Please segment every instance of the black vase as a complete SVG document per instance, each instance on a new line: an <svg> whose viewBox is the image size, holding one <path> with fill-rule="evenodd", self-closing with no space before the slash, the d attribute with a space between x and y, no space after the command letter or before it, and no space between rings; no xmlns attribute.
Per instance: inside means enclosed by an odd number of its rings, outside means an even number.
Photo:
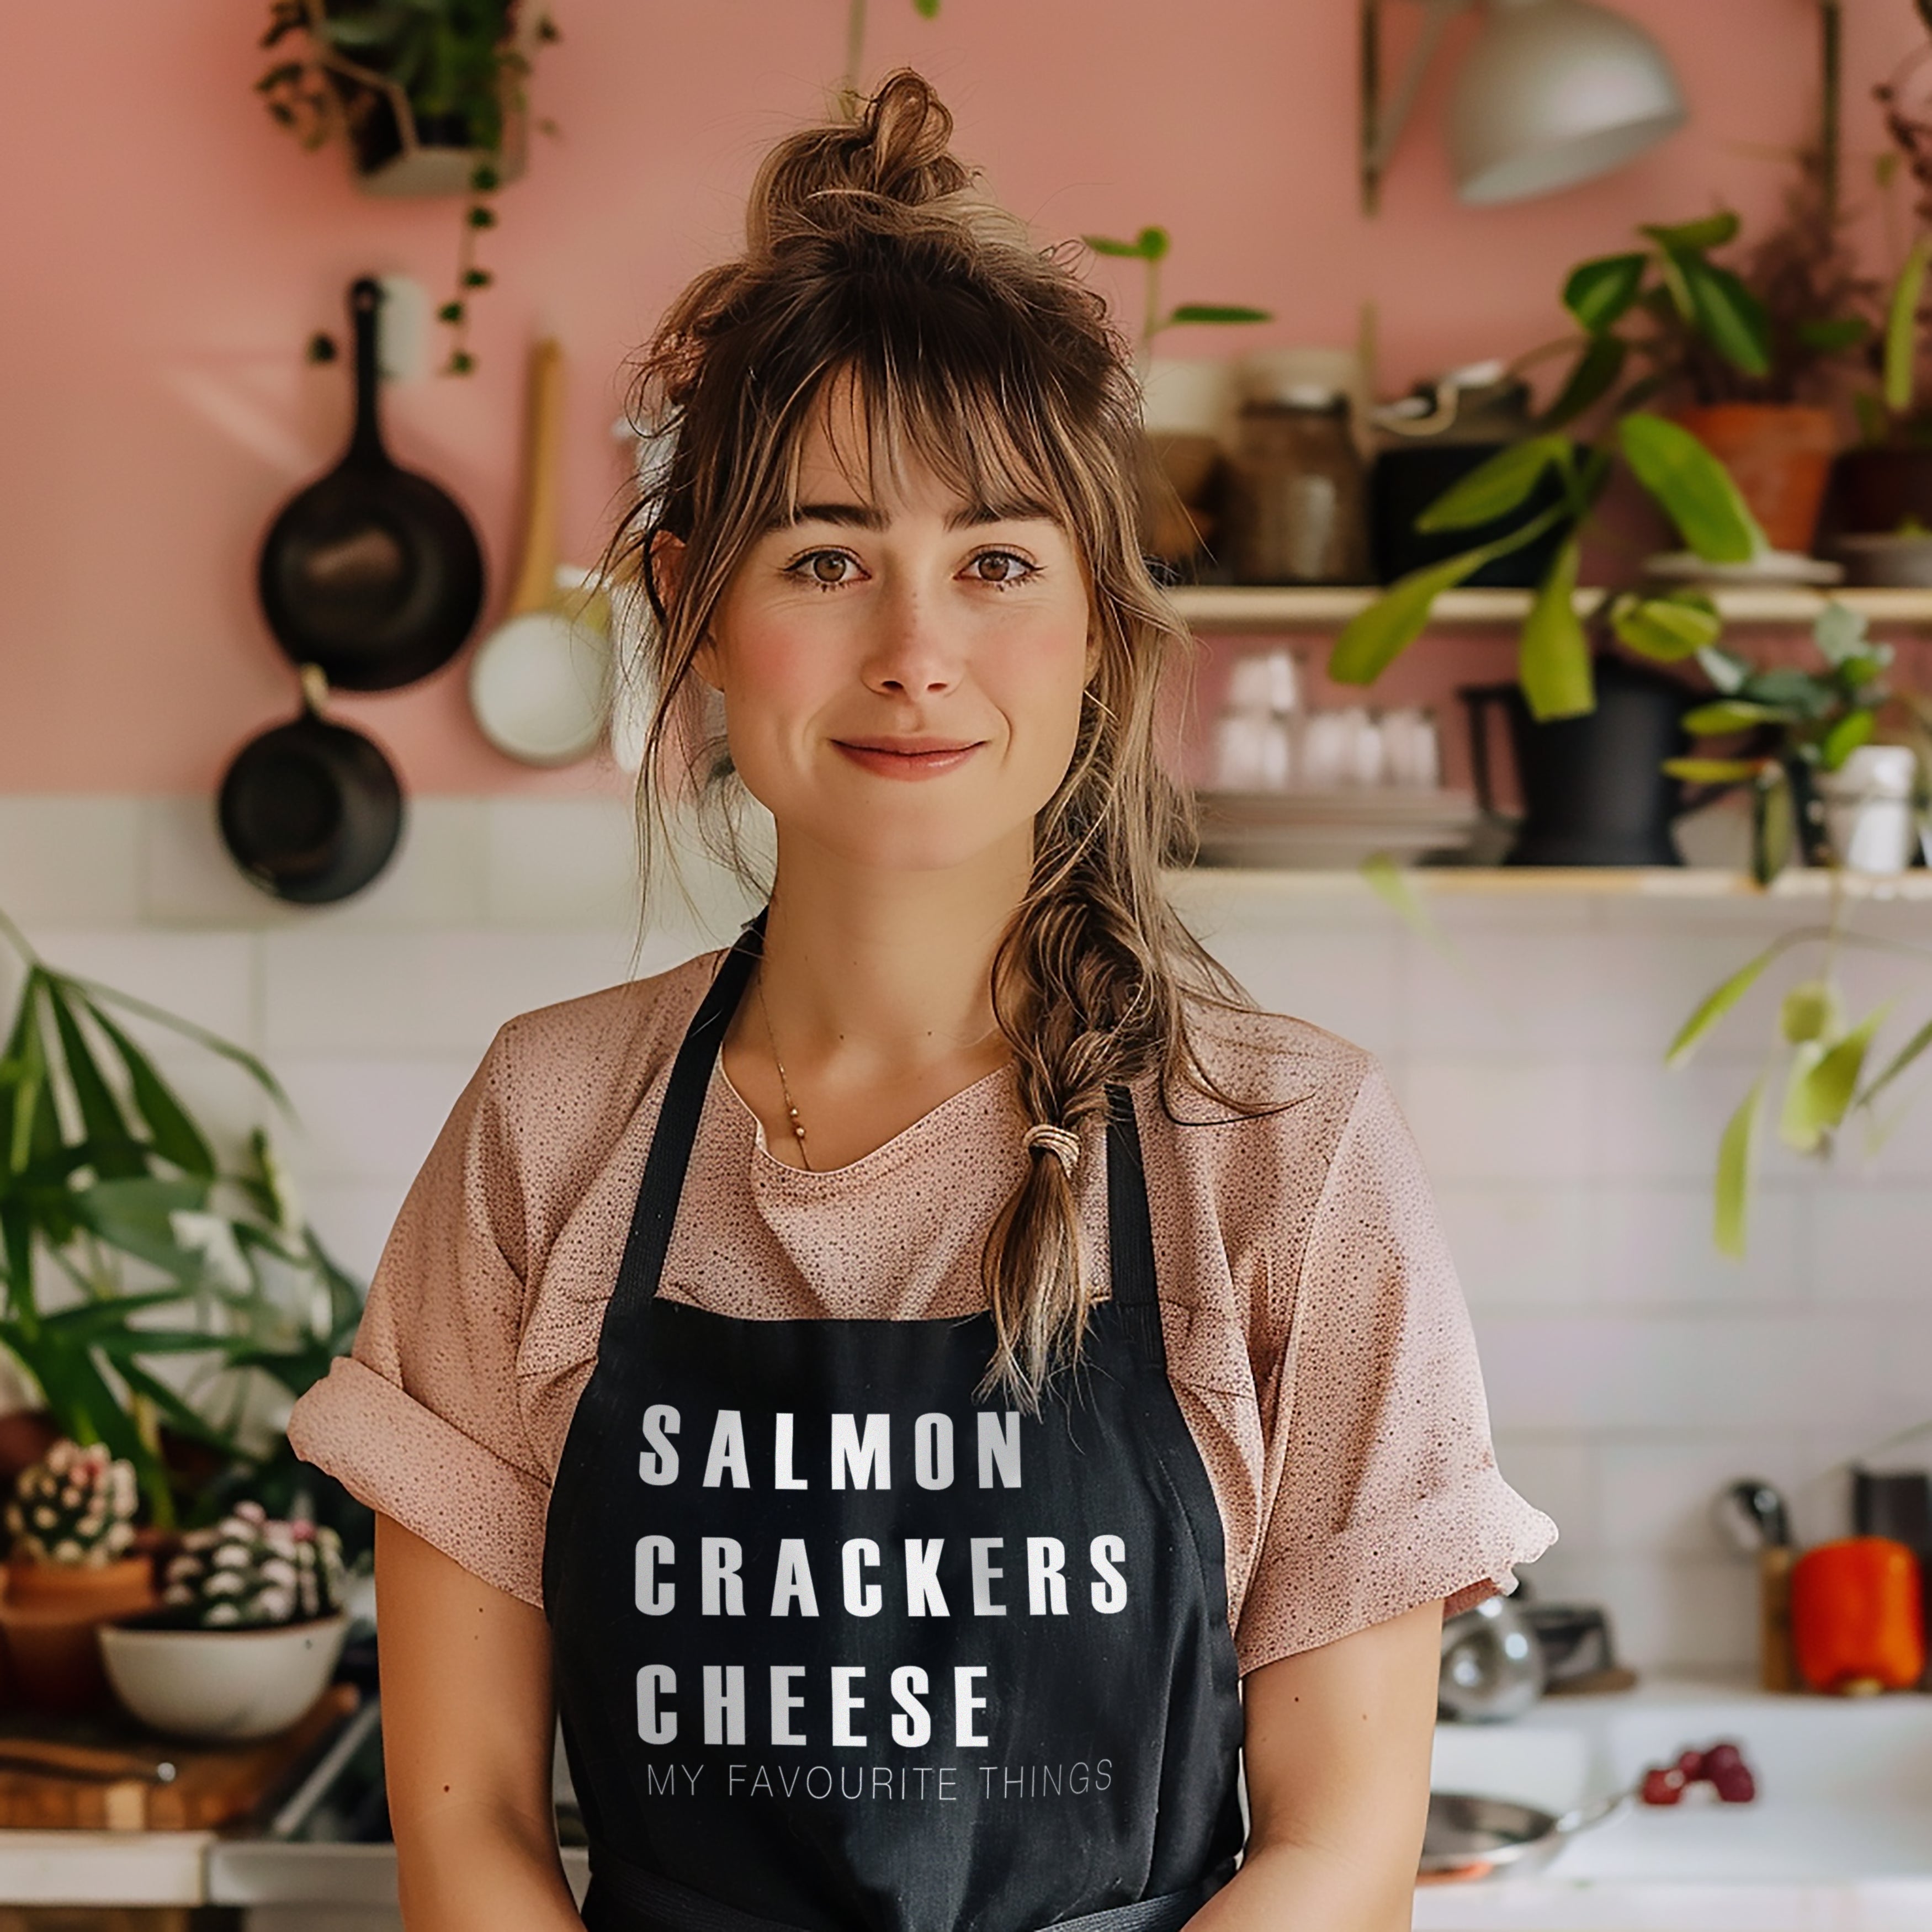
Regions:
<svg viewBox="0 0 1932 1932"><path fill-rule="evenodd" d="M1587 716L1538 724L1516 685L1466 689L1460 694L1469 711L1473 772L1480 803L1493 811L1487 728L1490 710L1500 707L1507 716L1523 811L1516 840L1503 862L1513 866L1642 867L1682 866L1672 829L1674 820L1702 797L1661 770L1663 762L1684 752L1682 716L1701 700L1696 694L1668 676L1616 657L1600 655L1594 660L1597 708Z"/></svg>

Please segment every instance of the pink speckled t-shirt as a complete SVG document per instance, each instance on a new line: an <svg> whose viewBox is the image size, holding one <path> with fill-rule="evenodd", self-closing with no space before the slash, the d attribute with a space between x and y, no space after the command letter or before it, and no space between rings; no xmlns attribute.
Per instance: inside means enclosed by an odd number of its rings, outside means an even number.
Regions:
<svg viewBox="0 0 1932 1932"><path fill-rule="evenodd" d="M1468 1319L1412 1141L1372 1058L1312 1026L1273 1016L1208 1010L1196 1017L1196 1049L1222 1089L1268 1111L1237 1118L1205 1098L1137 1090L1170 1378L1222 1511L1232 1622L1244 1672L1441 1598L1457 1609L1501 1588L1554 1538L1554 1525L1511 1491L1496 1469ZM297 1405L289 1432L299 1454L491 1584L537 1604L548 1498L576 1403L587 1380L673 1058L721 956L709 955L666 974L527 1014L505 1025L452 1113L408 1196L378 1268L356 1349ZM741 1318L932 1318L982 1310L980 1260L987 1228L1022 1172L1022 1120L1010 1070L986 1076L852 1165L813 1173L779 1162L721 1068L714 1068L659 1292ZM1103 1131L1092 1132L1076 1176L1091 1275L1104 1282L1108 1253Z"/></svg>

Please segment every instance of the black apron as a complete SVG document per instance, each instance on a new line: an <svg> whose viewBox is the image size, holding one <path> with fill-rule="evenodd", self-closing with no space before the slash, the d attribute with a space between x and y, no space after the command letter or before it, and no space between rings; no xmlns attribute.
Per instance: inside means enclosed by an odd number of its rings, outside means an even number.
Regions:
<svg viewBox="0 0 1932 1932"><path fill-rule="evenodd" d="M657 1125L593 1372L574 1418L549 1507L543 1576L566 1748L591 1845L590 1932L1020 1932L1078 1923L1082 1932L1174 1932L1232 1872L1243 1842L1237 1768L1243 1730L1216 1499L1167 1378L1145 1189L1131 1099L1117 1090L1107 1142L1112 1295L1094 1310L1081 1360L1029 1415L979 1390L994 1350L991 1316L911 1321L735 1319L656 1294L712 1066L758 952L755 927L728 954L682 1043Z"/></svg>

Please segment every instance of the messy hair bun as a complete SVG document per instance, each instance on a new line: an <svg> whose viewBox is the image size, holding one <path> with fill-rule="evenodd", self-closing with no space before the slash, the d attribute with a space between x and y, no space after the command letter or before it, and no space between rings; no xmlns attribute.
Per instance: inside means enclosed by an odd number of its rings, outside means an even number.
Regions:
<svg viewBox="0 0 1932 1932"><path fill-rule="evenodd" d="M904 70L892 75L852 121L806 128L778 145L752 188L743 255L700 274L673 304L645 354L633 409L656 453L614 548L640 581L656 617L648 656L658 694L638 787L648 871L666 848L668 802L688 787L706 807L717 848L758 888L734 836L732 807L743 795L692 664L735 571L763 531L794 507L800 455L834 382L850 385L872 452L914 454L970 503L1038 502L1064 526L1088 572L1096 656L1070 769L1036 821L1032 880L997 953L991 991L1028 1120L1075 1132L1097 1154L1112 1088L1149 1076L1210 1086L1188 1046L1189 1000L1237 996L1167 904L1160 869L1189 843L1184 802L1156 755L1156 692L1186 634L1148 574L1136 536L1139 396L1125 346L1099 296L977 189L951 148L952 118L926 80ZM988 1379L1026 1403L1078 1348L1092 1293L1064 1138L1028 1136L1028 1171L989 1234L982 1266L998 1343ZM675 597L668 597L652 566L664 536L683 546Z"/></svg>

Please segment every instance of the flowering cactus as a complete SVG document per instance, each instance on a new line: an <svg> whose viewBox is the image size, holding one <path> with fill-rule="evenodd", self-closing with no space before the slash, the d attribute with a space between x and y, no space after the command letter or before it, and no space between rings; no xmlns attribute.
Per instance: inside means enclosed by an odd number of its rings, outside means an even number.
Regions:
<svg viewBox="0 0 1932 1932"><path fill-rule="evenodd" d="M333 1613L341 1604L344 1575L339 1537L333 1528L268 1518L260 1504L244 1501L218 1525L189 1534L167 1568L163 1602L184 1624L206 1628L267 1626L300 1622Z"/></svg>
<svg viewBox="0 0 1932 1932"><path fill-rule="evenodd" d="M14 1558L77 1568L100 1568L122 1556L131 1543L138 1492L132 1463L113 1458L100 1444L85 1447L64 1438L54 1444L42 1460L21 1473L4 1515Z"/></svg>

